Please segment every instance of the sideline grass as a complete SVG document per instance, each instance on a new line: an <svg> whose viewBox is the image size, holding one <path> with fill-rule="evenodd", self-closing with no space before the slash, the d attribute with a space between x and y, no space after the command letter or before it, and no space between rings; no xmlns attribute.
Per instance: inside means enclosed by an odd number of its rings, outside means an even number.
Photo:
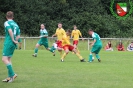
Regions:
<svg viewBox="0 0 133 88"><path fill-rule="evenodd" d="M13 61L13 66L15 71L18 75L18 76L13 83L6 83L0 82L0 88L132 88L133 86L133 77L132 79L133 72L132 68L133 64L133 52L115 52L117 51L112 52L108 52L102 51L100 54L102 62L100 63L96 60L92 63L86 63L88 62L81 63L77 57L71 53L66 57L65 62L61 63L60 61L60 57L58 51L55 57L53 57L51 53L45 50L40 50L37 58L32 57L33 51L29 50L16 50L14 55L12 59ZM4 64L0 60L0 80L6 78L7 74L7 70ZM89 52L87 51L81 51L82 56L84 56L87 60ZM1 50L0 53L2 52Z"/></svg>

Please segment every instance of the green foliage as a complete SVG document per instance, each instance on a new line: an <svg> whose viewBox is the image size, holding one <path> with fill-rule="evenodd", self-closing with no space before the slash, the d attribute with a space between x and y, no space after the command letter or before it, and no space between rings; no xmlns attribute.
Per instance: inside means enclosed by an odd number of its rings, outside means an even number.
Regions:
<svg viewBox="0 0 133 88"><path fill-rule="evenodd" d="M81 0L33 0L10 0L12 1L6 0L0 0L3 3L0 3L0 35L4 35L4 28L3 24L5 20L5 13L10 10L12 10L13 11L15 15L14 19L19 25L21 29L22 34L26 36L38 36L39 34L39 28L41 23L43 23L45 24L50 36L55 33L56 27L57 29L57 24L58 22L62 22L63 23L63 27L65 30L74 28L73 27L73 25L77 25L78 27L78 29L80 29L84 37L88 37L88 36L87 32L89 28L91 28L95 31L100 34L101 37L132 37L133 35L133 34L130 33L133 31L133 24L132 26L133 20L133 16L132 14L124 20L119 20L113 16L110 10L110 8L111 0ZM112 8L115 9L115 7ZM121 1L123 0L118 0Z"/></svg>

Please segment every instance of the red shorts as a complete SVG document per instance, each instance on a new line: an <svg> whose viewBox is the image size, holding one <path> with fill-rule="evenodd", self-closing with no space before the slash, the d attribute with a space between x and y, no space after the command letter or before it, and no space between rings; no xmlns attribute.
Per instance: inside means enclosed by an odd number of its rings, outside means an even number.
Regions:
<svg viewBox="0 0 133 88"><path fill-rule="evenodd" d="M73 45L78 45L78 40L74 40L73 43Z"/></svg>
<svg viewBox="0 0 133 88"><path fill-rule="evenodd" d="M56 42L57 46L57 47L62 48L62 41L57 40L59 41Z"/></svg>
<svg viewBox="0 0 133 88"><path fill-rule="evenodd" d="M73 51L74 47L71 45L66 45L62 47L64 48L62 49L67 50L68 48L69 51Z"/></svg>

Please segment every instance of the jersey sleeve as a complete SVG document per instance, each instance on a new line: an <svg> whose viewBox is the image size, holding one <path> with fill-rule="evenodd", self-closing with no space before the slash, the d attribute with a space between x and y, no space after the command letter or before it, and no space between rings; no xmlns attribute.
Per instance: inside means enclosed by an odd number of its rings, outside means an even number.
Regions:
<svg viewBox="0 0 133 88"><path fill-rule="evenodd" d="M82 35L80 31L79 30L79 34L82 38Z"/></svg>
<svg viewBox="0 0 133 88"><path fill-rule="evenodd" d="M71 37L75 36L74 35L73 31L72 30Z"/></svg>
<svg viewBox="0 0 133 88"><path fill-rule="evenodd" d="M11 29L11 27L8 23L7 20L4 24L4 25L7 30Z"/></svg>
<svg viewBox="0 0 133 88"><path fill-rule="evenodd" d="M58 35L57 30L58 30L57 28L55 34Z"/></svg>
<svg viewBox="0 0 133 88"><path fill-rule="evenodd" d="M64 35L66 34L66 33L64 29L62 31L63 36Z"/></svg>
<svg viewBox="0 0 133 88"><path fill-rule="evenodd" d="M96 36L93 32L92 37L92 38L96 40Z"/></svg>
<svg viewBox="0 0 133 88"><path fill-rule="evenodd" d="M16 33L16 36L20 35L21 32L18 26Z"/></svg>

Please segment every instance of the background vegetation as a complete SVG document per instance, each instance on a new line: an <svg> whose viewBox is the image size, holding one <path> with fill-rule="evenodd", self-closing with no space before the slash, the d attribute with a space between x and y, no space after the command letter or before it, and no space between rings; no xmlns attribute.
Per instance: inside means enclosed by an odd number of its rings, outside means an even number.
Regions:
<svg viewBox="0 0 133 88"><path fill-rule="evenodd" d="M57 23L60 22L64 23L63 24L63 28L66 29L72 29L73 25L75 25L76 24L81 31L84 37L88 37L86 31L90 28L94 29L97 33L99 33L101 37L130 37L130 39L133 35L132 30L133 32L133 14L130 15L127 19L123 20L119 20L112 15L110 9L110 5L112 0L0 0L0 35L3 36L4 34L4 28L3 24L6 19L5 18L5 13L10 10L12 10L15 14L14 20L18 23L21 29L22 35L27 36L38 36L39 34L39 26L42 22L43 23L45 24L50 36L54 33L57 27ZM125 2L129 3L128 0L117 0L117 2ZM129 9L127 10L130 10L130 5L128 4ZM115 11L115 4L114 5L114 13ZM115 1L116 4L116 0Z"/></svg>

